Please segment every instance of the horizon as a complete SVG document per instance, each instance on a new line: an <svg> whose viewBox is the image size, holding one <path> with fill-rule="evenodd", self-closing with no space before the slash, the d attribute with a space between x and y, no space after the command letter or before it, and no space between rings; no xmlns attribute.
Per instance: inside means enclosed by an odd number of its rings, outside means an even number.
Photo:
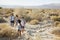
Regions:
<svg viewBox="0 0 60 40"><path fill-rule="evenodd" d="M9 0L0 0L0 5L4 5L11 6L39 6L48 4L55 3L60 3L60 0L11 0L13 1Z"/></svg>

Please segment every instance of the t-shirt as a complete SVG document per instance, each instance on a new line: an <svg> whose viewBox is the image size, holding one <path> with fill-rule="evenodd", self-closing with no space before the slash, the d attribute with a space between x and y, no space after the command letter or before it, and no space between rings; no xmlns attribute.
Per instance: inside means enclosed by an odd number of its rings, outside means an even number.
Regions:
<svg viewBox="0 0 60 40"><path fill-rule="evenodd" d="M21 25L18 25L18 30L21 30Z"/></svg>
<svg viewBox="0 0 60 40"><path fill-rule="evenodd" d="M14 16L10 16L10 21L14 21L15 17Z"/></svg>
<svg viewBox="0 0 60 40"><path fill-rule="evenodd" d="M26 19L21 19L21 25L24 26L25 26L26 21L24 20Z"/></svg>

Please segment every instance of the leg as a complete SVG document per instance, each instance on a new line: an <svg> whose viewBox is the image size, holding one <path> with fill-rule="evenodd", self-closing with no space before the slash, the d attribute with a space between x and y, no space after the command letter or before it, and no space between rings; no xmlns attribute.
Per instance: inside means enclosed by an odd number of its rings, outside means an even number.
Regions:
<svg viewBox="0 0 60 40"><path fill-rule="evenodd" d="M21 37L21 31L20 29L20 34L19 34Z"/></svg>
<svg viewBox="0 0 60 40"><path fill-rule="evenodd" d="M19 25L17 24L19 23L15 22L15 26Z"/></svg>
<svg viewBox="0 0 60 40"><path fill-rule="evenodd" d="M13 28L14 27L14 23L12 23Z"/></svg>
<svg viewBox="0 0 60 40"><path fill-rule="evenodd" d="M11 26L14 27L14 21L11 21Z"/></svg>
<svg viewBox="0 0 60 40"><path fill-rule="evenodd" d="M12 21L10 21L10 26L12 26Z"/></svg>
<svg viewBox="0 0 60 40"><path fill-rule="evenodd" d="M11 23L11 26L13 26L13 23Z"/></svg>
<svg viewBox="0 0 60 40"><path fill-rule="evenodd" d="M14 28L14 23L15 23L13 20L12 25Z"/></svg>
<svg viewBox="0 0 60 40"><path fill-rule="evenodd" d="M24 29L24 26L22 26L22 34L25 30Z"/></svg>
<svg viewBox="0 0 60 40"><path fill-rule="evenodd" d="M18 33L20 37L21 35L21 30L18 30Z"/></svg>
<svg viewBox="0 0 60 40"><path fill-rule="evenodd" d="M14 23L11 23L11 26L14 27Z"/></svg>
<svg viewBox="0 0 60 40"><path fill-rule="evenodd" d="M22 28L22 34L24 32L24 28Z"/></svg>

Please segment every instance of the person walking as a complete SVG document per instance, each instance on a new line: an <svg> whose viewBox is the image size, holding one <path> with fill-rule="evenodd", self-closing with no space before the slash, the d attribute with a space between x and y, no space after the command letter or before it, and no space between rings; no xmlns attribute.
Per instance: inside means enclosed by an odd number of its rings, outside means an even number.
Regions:
<svg viewBox="0 0 60 40"><path fill-rule="evenodd" d="M21 21L19 16L17 22L18 20L18 33L19 37L18 38L22 37L21 36Z"/></svg>
<svg viewBox="0 0 60 40"><path fill-rule="evenodd" d="M15 26L19 25L18 24L18 15L16 15L15 20L16 25Z"/></svg>
<svg viewBox="0 0 60 40"><path fill-rule="evenodd" d="M22 34L25 30L23 29L25 28L26 20L25 21L24 17L21 18L21 22Z"/></svg>
<svg viewBox="0 0 60 40"><path fill-rule="evenodd" d="M14 26L14 22L15 18L13 12L10 17L10 23L13 28Z"/></svg>

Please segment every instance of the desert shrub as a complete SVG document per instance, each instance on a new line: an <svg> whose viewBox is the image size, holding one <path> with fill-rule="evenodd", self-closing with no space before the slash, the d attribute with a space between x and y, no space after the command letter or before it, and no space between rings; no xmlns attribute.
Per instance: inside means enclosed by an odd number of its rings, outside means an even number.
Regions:
<svg viewBox="0 0 60 40"><path fill-rule="evenodd" d="M56 19L58 17L56 16L50 16L52 20Z"/></svg>
<svg viewBox="0 0 60 40"><path fill-rule="evenodd" d="M5 23L7 21L2 18L0 18L0 23Z"/></svg>
<svg viewBox="0 0 60 40"><path fill-rule="evenodd" d="M42 19L42 15L41 15L38 13L29 13L28 16L30 16L31 19L35 19L40 20Z"/></svg>
<svg viewBox="0 0 60 40"><path fill-rule="evenodd" d="M60 27L60 22L57 21L53 24L57 27Z"/></svg>
<svg viewBox="0 0 60 40"><path fill-rule="evenodd" d="M60 17L56 16L51 16L51 19L55 21L60 21Z"/></svg>
<svg viewBox="0 0 60 40"><path fill-rule="evenodd" d="M18 35L16 31L17 30L11 29L7 29L4 31L6 31L4 35L2 36L9 37L16 37Z"/></svg>
<svg viewBox="0 0 60 40"><path fill-rule="evenodd" d="M59 14L48 14L51 16L59 16Z"/></svg>
<svg viewBox="0 0 60 40"><path fill-rule="evenodd" d="M25 16L25 18L26 22L30 22L31 20L31 18L27 16Z"/></svg>
<svg viewBox="0 0 60 40"><path fill-rule="evenodd" d="M59 27L60 27L60 23L56 26Z"/></svg>
<svg viewBox="0 0 60 40"><path fill-rule="evenodd" d="M3 8L1 7L0 7L1 10Z"/></svg>
<svg viewBox="0 0 60 40"><path fill-rule="evenodd" d="M35 19L33 20L32 21L31 19L30 24L35 25L39 23L39 21Z"/></svg>
<svg viewBox="0 0 60 40"><path fill-rule="evenodd" d="M60 18L56 18L55 21L59 21L60 23Z"/></svg>
<svg viewBox="0 0 60 40"><path fill-rule="evenodd" d="M57 26L55 27L59 26L60 22L56 21L54 22L54 26Z"/></svg>
<svg viewBox="0 0 60 40"><path fill-rule="evenodd" d="M13 29L11 29L13 28L6 24L1 24L0 27L0 37L12 37L12 38L17 36L17 30Z"/></svg>
<svg viewBox="0 0 60 40"><path fill-rule="evenodd" d="M52 34L56 34L55 35L60 37L60 29L55 29L57 30L53 30L52 33Z"/></svg>

